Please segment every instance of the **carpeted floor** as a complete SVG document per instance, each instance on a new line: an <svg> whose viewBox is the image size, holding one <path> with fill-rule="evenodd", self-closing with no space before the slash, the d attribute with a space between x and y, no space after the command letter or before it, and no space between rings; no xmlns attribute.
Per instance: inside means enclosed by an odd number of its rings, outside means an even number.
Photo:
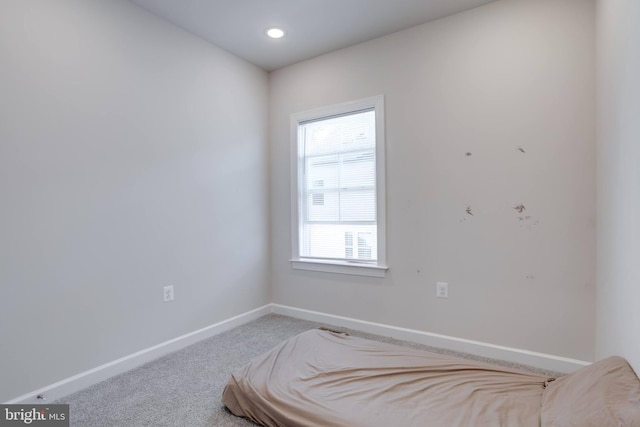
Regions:
<svg viewBox="0 0 640 427"><path fill-rule="evenodd" d="M254 423L235 417L224 408L221 402L221 394L231 374L251 360L285 340L302 332L323 325L316 323L272 314L190 346L66 397L55 403L66 403L70 405L70 418L72 427L136 427L149 426L202 427L206 426L237 427L252 427ZM387 342L509 366L556 377L561 374L463 354L340 328L354 335Z"/></svg>

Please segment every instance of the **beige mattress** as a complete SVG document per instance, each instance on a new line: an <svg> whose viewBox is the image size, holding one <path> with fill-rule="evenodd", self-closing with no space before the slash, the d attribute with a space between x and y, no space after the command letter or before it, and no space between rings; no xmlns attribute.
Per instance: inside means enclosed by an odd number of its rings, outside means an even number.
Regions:
<svg viewBox="0 0 640 427"><path fill-rule="evenodd" d="M540 427L541 401L548 378L539 375L392 345L322 330L311 330L292 338L250 363L231 377L223 393L223 403L233 414L247 418L265 426L295 427L300 426L390 427L419 426L441 427L462 426L497 426Z"/></svg>

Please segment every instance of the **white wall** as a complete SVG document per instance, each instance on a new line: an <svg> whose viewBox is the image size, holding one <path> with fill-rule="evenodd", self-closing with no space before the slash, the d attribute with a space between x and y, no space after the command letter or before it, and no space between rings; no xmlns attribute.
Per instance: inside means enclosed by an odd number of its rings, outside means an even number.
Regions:
<svg viewBox="0 0 640 427"><path fill-rule="evenodd" d="M640 3L636 0L598 0L597 7L598 54L598 257L597 354L599 358L614 354L622 355L628 359L636 371L640 372L640 125Z"/></svg>
<svg viewBox="0 0 640 427"><path fill-rule="evenodd" d="M269 303L267 102L268 74L148 14L127 1L28 0L0 2L0 343L0 401L4 401L172 338ZM162 286L173 283L177 299L171 303L162 303Z"/></svg>
<svg viewBox="0 0 640 427"><path fill-rule="evenodd" d="M272 290L274 303L584 360L593 360L595 341L595 60L594 3L586 0L501 1L284 68L271 74L271 156ZM385 280L291 270L290 231L289 118L291 113L379 94L386 96L388 257L390 270ZM448 281L450 299L435 299L435 281ZM522 214L513 208L521 203L527 208ZM474 216L464 212L469 205Z"/></svg>

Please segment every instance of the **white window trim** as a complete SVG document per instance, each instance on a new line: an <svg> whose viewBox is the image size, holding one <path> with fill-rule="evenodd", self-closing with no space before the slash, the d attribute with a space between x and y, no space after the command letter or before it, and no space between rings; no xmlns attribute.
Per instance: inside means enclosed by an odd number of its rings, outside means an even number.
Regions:
<svg viewBox="0 0 640 427"><path fill-rule="evenodd" d="M385 156L384 95L379 95L367 98L292 114L290 122L291 157L291 197L292 255L291 264L293 269L384 278L388 269L386 255L386 201ZM298 128L300 123L311 120L364 110L374 108L376 124L376 156L377 230L377 245L378 255L377 264L364 264L360 262L316 260L307 259L299 257L299 218L301 183L298 176L299 158Z"/></svg>

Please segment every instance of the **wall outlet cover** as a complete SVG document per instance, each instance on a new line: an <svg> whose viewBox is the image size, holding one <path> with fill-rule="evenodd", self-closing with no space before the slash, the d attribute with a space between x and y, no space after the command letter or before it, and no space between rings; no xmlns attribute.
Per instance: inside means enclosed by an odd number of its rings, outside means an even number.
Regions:
<svg viewBox="0 0 640 427"><path fill-rule="evenodd" d="M436 287L436 296L440 298L448 298L448 283L442 282L437 282Z"/></svg>

